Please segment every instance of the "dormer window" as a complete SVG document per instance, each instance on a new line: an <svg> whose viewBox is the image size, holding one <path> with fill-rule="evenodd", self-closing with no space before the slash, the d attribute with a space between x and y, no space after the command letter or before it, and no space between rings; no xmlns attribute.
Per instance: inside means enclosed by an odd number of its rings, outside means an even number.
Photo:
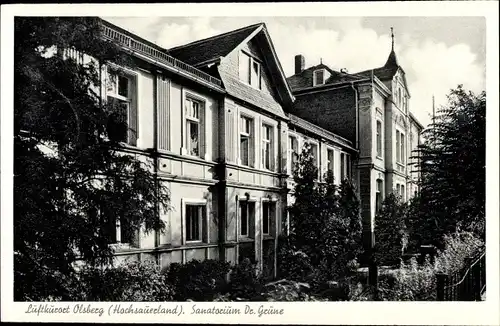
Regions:
<svg viewBox="0 0 500 326"><path fill-rule="evenodd" d="M248 84L257 89L261 89L261 65L259 61L244 52L240 52L239 65L239 74L240 80Z"/></svg>
<svg viewBox="0 0 500 326"><path fill-rule="evenodd" d="M319 70L315 70L313 74L313 86L322 85L325 83L326 75L325 69L317 69Z"/></svg>

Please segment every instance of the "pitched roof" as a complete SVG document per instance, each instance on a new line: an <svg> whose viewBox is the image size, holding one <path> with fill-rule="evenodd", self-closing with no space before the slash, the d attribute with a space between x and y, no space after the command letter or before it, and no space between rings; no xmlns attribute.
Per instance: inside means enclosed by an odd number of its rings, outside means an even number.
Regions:
<svg viewBox="0 0 500 326"><path fill-rule="evenodd" d="M363 71L356 73L359 75L366 76L370 76L372 72L375 76L381 80L385 80L392 79L399 69L403 70L399 65L395 51L392 49L384 66L377 68Z"/></svg>
<svg viewBox="0 0 500 326"><path fill-rule="evenodd" d="M385 80L392 79L396 73L398 69L398 67L397 66L387 67L383 66L385 67L374 68L376 69L371 69L359 72L353 75L368 77L370 77L373 70L373 73L377 78L381 80Z"/></svg>
<svg viewBox="0 0 500 326"><path fill-rule="evenodd" d="M225 33L210 37L205 39L199 40L183 45L168 49L168 53L172 56L182 61L192 65L211 60L215 58L222 57L227 55L253 32L262 25L262 22Z"/></svg>
<svg viewBox="0 0 500 326"><path fill-rule="evenodd" d="M325 82L324 84L316 86L319 87L329 84L335 84L345 82L357 81L365 78L364 76L352 74L336 71L324 64L322 62L321 64L304 69L301 73L293 75L287 78L289 84L293 91L297 91L301 89L312 87L313 83L313 75L315 70L321 69L325 69L331 74Z"/></svg>

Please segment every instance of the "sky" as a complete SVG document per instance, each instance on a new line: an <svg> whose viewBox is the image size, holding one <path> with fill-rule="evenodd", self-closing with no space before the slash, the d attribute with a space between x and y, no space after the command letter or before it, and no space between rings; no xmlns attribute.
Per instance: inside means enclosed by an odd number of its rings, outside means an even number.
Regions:
<svg viewBox="0 0 500 326"><path fill-rule="evenodd" d="M486 88L485 72L486 32L485 19L480 17L270 17L101 17L163 47L168 48L226 32L255 23L264 22L267 28L286 76L292 75L294 68L294 55L299 54L305 55L306 67L319 64L321 60L332 68L338 70L345 68L351 73L383 66L390 52L391 45L390 28L394 27L395 49L400 64L405 72L411 97L410 102L410 110L425 127L430 122L432 113L432 99L434 95L436 108L447 103L446 96L451 89L463 84L465 88L478 94Z"/></svg>

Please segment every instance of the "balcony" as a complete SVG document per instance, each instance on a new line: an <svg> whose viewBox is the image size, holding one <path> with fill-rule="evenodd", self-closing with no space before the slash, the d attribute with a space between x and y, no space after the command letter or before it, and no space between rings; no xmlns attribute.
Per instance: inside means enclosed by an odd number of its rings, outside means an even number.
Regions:
<svg viewBox="0 0 500 326"><path fill-rule="evenodd" d="M155 48L135 39L134 38L107 25L103 24L102 26L103 30L103 35L105 39L116 42L119 45L126 49L147 57L162 64L179 70L196 80L200 79L213 85L220 89L222 88L222 81L202 71L172 57L165 53Z"/></svg>

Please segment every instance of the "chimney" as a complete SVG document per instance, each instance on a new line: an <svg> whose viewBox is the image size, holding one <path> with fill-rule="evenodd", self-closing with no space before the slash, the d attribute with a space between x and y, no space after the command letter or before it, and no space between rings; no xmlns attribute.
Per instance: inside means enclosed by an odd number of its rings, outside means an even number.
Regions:
<svg viewBox="0 0 500 326"><path fill-rule="evenodd" d="M305 66L305 60L304 56L299 54L295 56L295 74L299 74L304 70Z"/></svg>

